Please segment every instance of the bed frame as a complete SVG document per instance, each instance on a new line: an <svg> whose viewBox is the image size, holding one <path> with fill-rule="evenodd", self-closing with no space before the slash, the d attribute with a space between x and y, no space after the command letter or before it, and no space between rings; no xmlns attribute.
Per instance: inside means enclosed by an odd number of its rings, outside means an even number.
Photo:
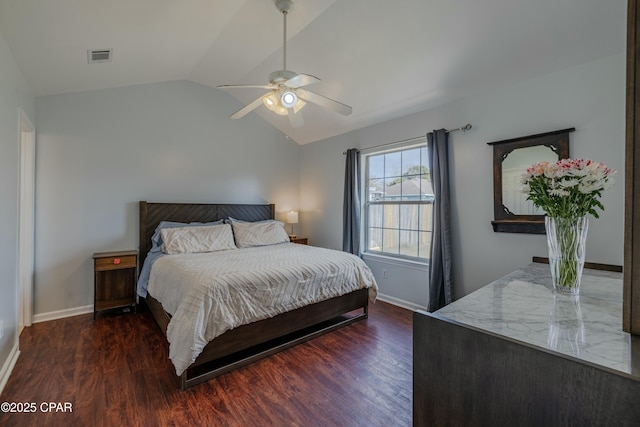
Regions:
<svg viewBox="0 0 640 427"><path fill-rule="evenodd" d="M368 317L368 289L361 289L342 296L323 301L269 318L232 329L217 337L207 345L193 364L181 375L180 386L182 390L286 349L313 338ZM256 205L246 204L200 204L178 203L151 203L141 200L139 205L140 223L140 234L139 247L140 271L151 245L151 237L160 221L192 222L196 221L209 222L230 217L242 220L251 221L275 218L275 208L273 204ZM145 300L156 321L165 335L170 318L156 299L149 294Z"/></svg>

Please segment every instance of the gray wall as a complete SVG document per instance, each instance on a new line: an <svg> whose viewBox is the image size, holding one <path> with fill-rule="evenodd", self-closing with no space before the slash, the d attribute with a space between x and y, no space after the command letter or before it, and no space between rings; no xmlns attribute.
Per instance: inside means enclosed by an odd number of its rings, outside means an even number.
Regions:
<svg viewBox="0 0 640 427"><path fill-rule="evenodd" d="M137 204L138 200L188 202L275 203L277 213L298 208L299 186L299 146L253 113L240 120L231 120L228 116L242 106L235 99L216 89L184 81L176 81L78 93L40 97L35 101L38 120L36 203L36 274L34 311L37 315L93 305L93 252L137 249L138 227Z"/></svg>
<svg viewBox="0 0 640 427"><path fill-rule="evenodd" d="M32 122L35 122L34 107L34 98L2 36L0 36L0 193L2 200L0 207L0 318L4 325L3 335L0 339L0 375L11 351L17 343L18 308L17 283L18 206L19 200L19 149L18 108L23 109Z"/></svg>
<svg viewBox="0 0 640 427"><path fill-rule="evenodd" d="M343 151L349 148L365 148L421 135L438 128L456 128L470 122L474 129L465 133L458 132L450 134L455 296L461 297L531 261L531 256L547 256L545 235L523 235L492 232L490 222L493 218L492 148L485 143L571 127L577 128L570 136L572 157L582 157L602 161L619 172L616 186L602 198L606 209L600 220L591 219L588 240L587 257L589 261L622 265L623 259L625 100L625 54L621 45L621 53L505 87L487 89L441 107L435 108L301 147L301 162L300 197L302 234L309 236L314 245L341 248L344 160ZM415 268L408 269L367 260L377 277L381 294L406 302L411 306L426 306L427 278L416 275ZM385 269L388 277L380 277L380 272Z"/></svg>
<svg viewBox="0 0 640 427"><path fill-rule="evenodd" d="M17 107L22 107L32 119L37 116L36 275L34 313L38 315L92 305L92 252L135 248L137 244L137 200L163 201L276 202L278 212L301 208L301 222L295 231L310 238L312 244L333 248L341 247L342 186L345 148L363 148L420 135L434 128L452 128L471 122L475 127L469 132L451 134L456 297L466 294L528 262L533 255L546 255L545 237L493 233L489 223L492 218L491 149L486 142L574 126L578 130L571 135L572 156L597 159L620 171L617 186L603 198L607 208L601 220L591 220L587 258L591 261L622 264L625 65L624 52L514 85L475 93L450 104L300 147L253 114L235 122L227 116L241 106L233 98L215 89L182 81L43 97L37 99L34 113L33 99L5 44L0 42L0 110L0 124L3 198L9 201L0 207L2 266L3 275L0 290L10 297L0 301L0 318L5 321L5 336L0 342L0 362L16 324L17 160L18 156ZM383 294L419 307L426 306L426 284L419 269L367 260L377 276Z"/></svg>

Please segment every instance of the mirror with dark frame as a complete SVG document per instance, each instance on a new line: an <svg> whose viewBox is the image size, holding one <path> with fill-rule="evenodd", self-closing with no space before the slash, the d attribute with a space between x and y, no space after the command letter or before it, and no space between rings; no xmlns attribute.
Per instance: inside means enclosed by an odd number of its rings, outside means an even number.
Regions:
<svg viewBox="0 0 640 427"><path fill-rule="evenodd" d="M569 133L575 131L575 127L561 130L488 143L493 147L494 205L494 219L491 223L495 232L545 234L544 219L544 212L534 206L532 202L526 200L526 196L522 191L521 177L527 168L535 163L545 161L555 161L569 157Z"/></svg>

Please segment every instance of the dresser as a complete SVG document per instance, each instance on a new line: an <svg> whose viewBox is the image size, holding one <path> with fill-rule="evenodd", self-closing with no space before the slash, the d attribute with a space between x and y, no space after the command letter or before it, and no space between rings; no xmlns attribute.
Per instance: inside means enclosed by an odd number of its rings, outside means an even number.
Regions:
<svg viewBox="0 0 640 427"><path fill-rule="evenodd" d="M433 313L414 312L414 426L439 426L510 425L525 426L604 425L608 426L640 425L640 339L622 331L622 273L584 269L579 298L553 293L549 265L533 263L506 276L468 295Z"/></svg>

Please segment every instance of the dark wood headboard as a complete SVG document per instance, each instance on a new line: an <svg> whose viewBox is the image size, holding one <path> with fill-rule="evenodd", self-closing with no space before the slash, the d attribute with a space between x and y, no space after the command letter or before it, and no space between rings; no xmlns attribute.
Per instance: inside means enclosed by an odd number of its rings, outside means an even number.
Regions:
<svg viewBox="0 0 640 427"><path fill-rule="evenodd" d="M151 247L151 239L159 223L163 221L171 221L187 223L192 222L210 222L230 217L247 221L256 221L275 218L275 204L202 204L180 203L152 203L140 200L139 207L139 237L139 264L140 270Z"/></svg>

